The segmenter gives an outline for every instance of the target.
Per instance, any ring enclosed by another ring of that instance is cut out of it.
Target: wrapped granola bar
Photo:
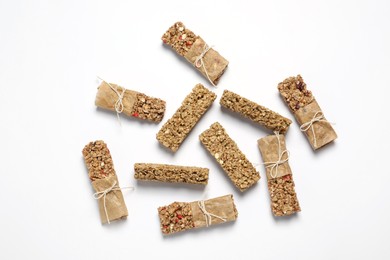
[[[224,90],[223,94],[220,100],[220,105],[234,112],[238,113],[247,118],[258,124],[263,126],[273,131],[277,131],[281,133],[285,133],[292,122],[291,120],[286,118],[271,110],[245,98],[237,94],[227,90]]]
[[[142,93],[135,91],[126,89],[122,87],[115,84],[102,81],[98,89],[95,101],[95,105],[101,108],[117,112],[117,114],[123,113],[129,116],[156,122],[160,122],[164,116],[166,103],[162,100],[157,98],[150,97]]]
[[[256,183],[260,178],[259,172],[257,172],[255,168],[238,147],[236,143],[230,137],[222,126],[217,122],[214,123],[206,130],[198,137],[203,145],[211,154],[226,173],[236,187],[242,192],[246,190]]]
[[[208,181],[209,169],[205,168],[184,166],[161,164],[136,163],[134,166],[134,172],[135,170],[134,178],[138,180],[151,181],[157,181],[175,183],[180,183],[199,184],[206,185]]]
[[[190,94],[186,96],[181,105],[177,110],[173,116],[164,124],[156,136],[157,140],[164,146],[174,152],[178,150],[180,145],[185,139],[193,128],[201,118],[205,114],[216,98],[216,94],[211,91],[207,89],[201,84],[197,84],[192,90]]]
[[[213,86],[217,85],[220,78],[225,71],[228,65],[228,61],[204,41],[201,37],[194,34],[193,32],[186,28],[182,22],[177,22],[166,31],[162,37],[162,41],[173,48],[177,53],[188,61],[210,81]]]
[[[336,139],[337,135],[330,123],[326,120],[322,111],[319,105],[310,91],[307,89],[302,77],[298,75],[295,77],[290,77],[278,84],[278,90],[300,125],[300,129],[304,132],[308,139],[310,144],[315,151]]]
[[[196,201],[187,203],[188,202],[175,202],[166,206],[160,207],[158,209],[161,230],[164,235],[167,235],[178,232],[196,228],[207,227],[225,222],[236,221],[238,214],[233,198],[231,194],[207,200]]]
[[[258,144],[264,163],[266,166],[266,172],[271,201],[271,207],[272,211],[275,216],[285,216],[293,214],[301,210],[299,204],[295,190],[294,182],[292,176],[292,172],[288,162],[289,156],[287,149],[286,151],[285,139],[284,135],[280,135],[276,131],[275,135],[271,135],[258,140]]]
[[[102,224],[109,223],[113,221],[126,218],[128,215],[127,207],[126,207],[122,193],[114,168],[111,156],[106,144],[102,141],[91,142],[85,146],[82,152],[88,171],[89,177],[96,192],[93,196],[98,200],[100,216]]]

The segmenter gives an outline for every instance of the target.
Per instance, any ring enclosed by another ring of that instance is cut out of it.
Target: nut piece
[[[82,152],[87,167],[90,180],[93,181],[116,175],[113,164],[112,158],[106,144],[101,140],[97,140],[99,141],[91,142],[85,146]]]
[[[292,122],[291,120],[284,117],[273,111],[247,99],[225,89],[219,103],[224,107],[238,113],[247,118],[273,131],[278,131],[283,134],[287,131],[289,126]]]
[[[182,22],[176,22],[175,24],[168,29],[168,31],[163,34],[162,38],[161,38],[164,43],[171,46],[179,55],[184,56],[187,54],[192,45],[196,40],[198,37],[191,31],[187,29],[186,28]]]
[[[166,107],[166,105],[165,101],[161,100],[162,99],[150,97],[142,93],[138,93],[136,97],[136,100],[134,104],[133,109],[131,113],[132,116],[156,122],[160,122],[163,119]]]
[[[159,214],[161,230],[163,234],[169,234],[186,230],[191,229],[195,227],[193,220],[193,217],[191,208],[190,203],[179,202],[175,202],[170,205],[158,208],[158,214]]]
[[[191,93],[185,98],[181,105],[175,113],[162,127],[156,136],[157,140],[164,146],[175,152],[188,135],[193,128],[200,119],[206,112],[216,98],[216,94],[207,89],[201,84],[197,84],[193,89]]]
[[[293,214],[297,212],[301,211],[295,190],[295,185],[291,174],[276,178],[272,178],[268,179],[268,188],[270,193],[271,201],[271,207],[272,211],[275,216],[285,216]]]
[[[303,79],[300,74],[295,77],[290,77],[286,79],[282,82],[278,84],[278,89],[281,95],[289,107],[293,112],[309,104],[313,101],[314,97],[310,91],[306,89],[306,83],[304,83]]]
[[[246,157],[239,149],[237,145],[229,136],[221,125],[217,122],[210,126],[210,128],[203,132],[199,137],[200,140],[204,146],[216,159],[216,160],[229,177],[233,183],[240,191],[244,191],[253,185],[260,179],[260,175]]]
[[[161,164],[157,164],[135,163],[134,166],[134,172],[135,170],[134,178],[140,180],[158,181],[175,183],[179,183],[201,184],[206,185],[208,181],[209,169],[205,168],[195,167],[181,166]]]

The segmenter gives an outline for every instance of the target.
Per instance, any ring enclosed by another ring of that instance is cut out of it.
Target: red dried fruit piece
[[[282,177],[284,181],[285,180],[290,180],[291,179],[290,175],[286,175]]]
[[[139,113],[138,112],[134,112],[132,115],[132,116],[137,117],[139,116]]]
[[[192,45],[192,42],[188,41],[186,43],[187,47],[188,46]]]
[[[177,215],[178,219],[182,219],[184,217],[180,214]]]

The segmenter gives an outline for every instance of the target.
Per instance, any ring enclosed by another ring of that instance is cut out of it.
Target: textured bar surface
[[[162,127],[156,136],[157,140],[164,146],[169,149],[175,152],[179,149],[179,147],[199,120],[206,112],[216,98],[216,94],[210,91],[200,84],[197,84],[193,89],[191,93],[185,98],[181,105],[175,113]]]
[[[185,166],[170,165],[164,164],[135,163],[134,166],[134,178],[140,180],[159,181],[163,182],[199,184],[206,185],[208,181],[209,169],[205,168]]]
[[[204,205],[207,212],[215,216],[211,216],[210,223],[207,223],[206,216],[200,207],[200,201],[188,202],[175,202],[168,205],[158,208],[158,212],[160,220],[160,224],[161,230],[164,235],[168,235],[174,233],[196,228],[206,227],[226,222],[235,221],[237,218],[238,214],[232,194],[227,195],[215,198],[204,200]]]
[[[292,122],[290,119],[286,118],[271,110],[245,98],[237,94],[227,90],[225,90],[220,100],[220,104],[224,107],[245,117],[248,118],[254,122],[259,124],[273,131],[277,131],[281,133],[285,133]]]
[[[113,164],[112,158],[109,150],[106,144],[103,141],[99,140],[94,142],[91,142],[85,146],[82,152],[84,157],[85,162],[87,167],[90,180],[93,181],[116,175]]]
[[[255,168],[240,150],[237,145],[229,136],[221,125],[217,122],[210,126],[210,128],[204,131],[199,137],[200,140],[204,146],[216,160],[234,184],[240,191],[244,191],[256,183],[261,177]]]

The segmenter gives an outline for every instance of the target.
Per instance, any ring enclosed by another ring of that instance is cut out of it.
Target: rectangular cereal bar
[[[98,88],[98,90],[95,101],[95,105],[101,108],[126,114],[126,115],[156,122],[160,122],[163,117],[165,112],[166,102],[160,99],[156,98],[150,97],[142,93],[135,91],[126,89],[118,85],[104,81],[103,80]]]
[[[290,77],[278,84],[278,89],[282,97],[294,115],[300,125],[300,129],[304,132],[308,139],[310,144],[314,150],[316,150],[335,140],[337,135],[330,123],[326,120],[322,111],[319,105],[310,91],[307,89],[302,77],[299,74],[295,77]]]
[[[176,183],[180,183],[201,184],[206,185],[208,181],[209,169],[205,168],[185,166],[170,165],[164,164],[134,163],[134,178],[138,180],[155,181],[167,182]]]
[[[269,192],[270,193],[272,213],[276,216],[286,216],[301,211],[295,190],[295,185],[292,176],[292,172],[288,162],[289,153],[286,149],[285,139],[284,135],[275,134],[262,138],[258,140],[258,146],[262,156],[265,165]]]
[[[217,122],[213,124],[199,136],[200,141],[221,166],[233,183],[240,191],[244,191],[256,183],[261,178],[255,168],[240,150],[235,142],[230,137],[222,126]]]
[[[162,35],[162,42],[172,47],[179,55],[183,57],[207,78],[213,85],[217,85],[220,78],[225,71],[228,65],[228,61],[204,41],[201,37],[194,34],[193,32],[186,28],[182,22],[177,22],[172,26]]]
[[[106,144],[102,141],[98,140],[99,141],[91,142],[85,146],[82,152],[88,171],[89,177],[96,192],[93,196],[98,200],[100,216],[102,224],[109,223],[112,221],[122,219],[127,217],[128,213],[114,168],[112,158]]]
[[[197,84],[192,90],[192,91],[184,100],[173,116],[164,124],[156,136],[157,140],[164,146],[175,152],[179,149],[179,147],[196,124],[200,119],[206,112],[216,98],[216,94],[211,91],[207,89],[201,84]]]
[[[254,122],[259,124],[273,131],[277,131],[281,133],[285,133],[292,122],[290,119],[286,118],[271,110],[245,98],[237,94],[227,90],[224,90],[223,94],[220,100],[220,105],[234,112],[238,113]]]
[[[238,213],[233,199],[233,195],[227,195],[207,200],[196,201],[187,203],[188,202],[175,202],[166,206],[160,207],[158,209],[161,230],[164,235],[168,235],[174,233],[196,228],[206,227],[227,222],[234,221],[237,219]]]

